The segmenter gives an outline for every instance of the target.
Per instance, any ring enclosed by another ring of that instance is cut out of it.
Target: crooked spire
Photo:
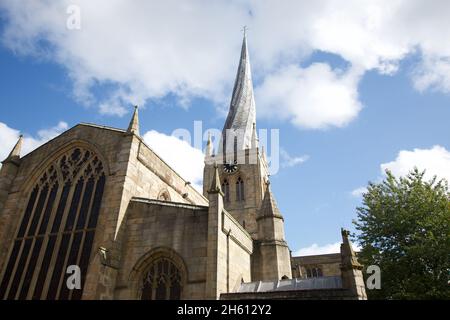
[[[247,39],[245,31],[244,33],[240,59],[238,68],[231,99],[229,111],[222,133],[224,150],[229,151],[230,146],[239,150],[250,148],[252,145],[253,126],[256,122],[256,115],[254,95],[249,57],[247,45]],[[236,141],[231,141],[226,145],[227,131],[228,129],[228,138],[232,137]]]
[[[20,159],[20,155],[23,142],[23,135],[20,135],[18,140],[8,156],[3,162],[3,163],[13,161],[17,161]]]
[[[140,135],[139,130],[139,123],[138,110],[138,106],[135,106],[133,115],[128,127],[127,132],[129,133],[133,133],[139,136]]]

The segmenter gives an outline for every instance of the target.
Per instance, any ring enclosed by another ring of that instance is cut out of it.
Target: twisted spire
[[[226,150],[227,145],[226,140],[228,132],[228,138],[232,138],[236,140],[237,144],[234,141],[228,144],[228,148],[231,145],[235,146],[238,150],[246,149],[251,147],[253,130],[253,124],[256,123],[256,116],[254,95],[249,57],[247,45],[247,39],[246,32],[244,32],[240,60],[234,86],[228,115],[223,129],[222,136],[223,150]]]

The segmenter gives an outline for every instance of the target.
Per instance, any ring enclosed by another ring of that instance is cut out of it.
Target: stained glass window
[[[224,199],[227,203],[230,199],[229,194],[230,193],[229,190],[229,182],[225,179],[222,184],[222,188],[224,195]]]
[[[312,278],[321,277],[323,276],[322,269],[318,267],[311,267],[313,268],[308,268],[306,269],[307,273],[307,278]]]
[[[182,284],[181,272],[177,266],[173,262],[173,261],[167,258],[160,258],[154,261],[153,261],[144,276],[142,284],[141,300],[178,300],[181,298]]]
[[[239,177],[236,182],[236,200],[238,201],[242,201],[245,199],[244,194],[244,181]]]
[[[88,267],[106,179],[102,163],[92,151],[77,147],[64,154],[47,168],[35,184],[29,195],[27,204],[22,216],[0,287],[0,299],[81,299],[84,282]],[[79,265],[81,272],[81,280],[82,288],[69,290],[66,285],[67,278],[71,274],[66,274],[66,270],[69,265]]]

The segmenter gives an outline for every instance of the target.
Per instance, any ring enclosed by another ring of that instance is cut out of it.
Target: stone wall
[[[201,194],[187,181],[180,176],[141,140],[140,139],[138,146],[137,159],[138,161],[137,166],[136,185],[137,187],[135,196],[146,197],[156,199],[160,191],[167,187],[172,201],[179,202],[185,202],[193,204],[204,205],[208,204],[207,199]]]
[[[224,201],[224,207],[241,225],[245,225],[245,229],[251,234],[255,240],[258,236],[258,228],[256,220],[258,212],[260,208],[265,188],[264,182],[268,179],[268,174],[266,166],[260,155],[256,155],[257,149],[246,149],[238,152],[238,172],[231,174],[224,173],[222,169],[223,155],[217,155],[206,159],[206,163],[204,173],[203,190],[203,194],[207,196],[207,191],[210,186],[214,172],[214,164],[216,161],[219,165],[219,171],[221,182],[225,179],[229,182],[230,190],[229,201]],[[244,185],[245,201],[236,201],[236,182],[239,177],[244,180]]]
[[[247,282],[251,281],[250,255],[252,254],[253,248],[253,242],[250,235],[245,230],[228,212],[224,211],[222,213],[222,232],[227,238],[227,279],[227,291],[232,292],[238,288],[242,281]]]
[[[252,241],[250,235],[233,219],[229,213],[223,212],[220,223],[222,228],[218,230],[208,230],[208,207],[138,198],[133,198],[127,210],[124,234],[122,238],[122,249],[121,262],[118,268],[118,275],[114,297],[116,299],[139,299],[139,288],[145,268],[141,268],[142,262],[149,253],[158,248],[164,248],[174,251],[185,263],[187,276],[182,299],[206,299],[206,279],[207,245],[212,245],[207,240],[208,232],[216,232],[219,238],[214,244],[223,244],[215,250],[217,257],[217,287],[220,292],[229,292],[237,288],[242,280],[246,282],[251,281],[250,268],[250,257],[252,250]]]
[[[166,248],[175,251],[183,260],[187,270],[186,281],[183,291],[182,298],[189,299],[199,299],[204,298],[206,269],[207,208],[204,207],[134,198],[130,202],[127,212],[125,233],[123,237],[122,258],[119,267],[118,276],[114,298],[119,299],[134,299],[139,298],[139,286],[144,270],[136,270],[136,266],[141,259],[145,259],[146,254],[157,248]]]
[[[119,129],[89,124],[79,124],[43,145],[20,159],[20,165],[10,187],[4,193],[8,195],[2,203],[3,207],[0,213],[0,273],[4,269],[5,261],[9,254],[9,249],[26,206],[31,189],[34,185],[36,180],[47,167],[51,163],[67,151],[76,147],[83,147],[96,153],[105,167],[106,181],[92,253],[88,270],[84,284],[83,299],[111,299],[117,273],[111,266],[101,265],[97,248],[101,247],[105,248],[113,259],[119,261],[121,257],[122,237],[124,230],[123,222],[131,197],[138,196],[156,199],[163,190],[167,192],[171,200],[182,203],[194,203],[206,205],[208,201],[144,144],[140,137]]]
[[[104,242],[104,235],[112,231],[106,221],[114,216],[117,205],[118,197],[121,193],[125,171],[127,156],[122,150],[125,137],[125,131],[93,125],[78,125],[58,136],[27,155],[21,158],[17,174],[12,184],[4,207],[0,215],[0,270],[3,270],[13,240],[25,209],[31,189],[47,166],[58,158],[64,153],[76,147],[84,147],[95,152],[101,160],[105,168],[106,182],[104,197],[110,201],[103,201],[100,211],[99,221],[93,248],[97,248]],[[92,298],[95,294],[95,288],[86,280],[84,293]],[[93,261],[97,251],[93,249],[91,259]],[[108,211],[108,217],[103,213]],[[87,278],[91,277],[88,271]]]
[[[306,268],[314,268],[318,267],[322,269],[323,276],[340,276],[341,274],[340,266],[341,262],[341,257],[340,253],[334,253],[332,254],[315,255],[307,256],[300,256],[291,258],[291,262],[293,273],[293,278],[305,278],[307,274]]]

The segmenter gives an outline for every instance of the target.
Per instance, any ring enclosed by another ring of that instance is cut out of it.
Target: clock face
[[[230,173],[228,174],[236,172],[238,168],[238,165],[234,163],[229,163],[231,164],[224,164],[223,167],[223,171],[226,173]]]

